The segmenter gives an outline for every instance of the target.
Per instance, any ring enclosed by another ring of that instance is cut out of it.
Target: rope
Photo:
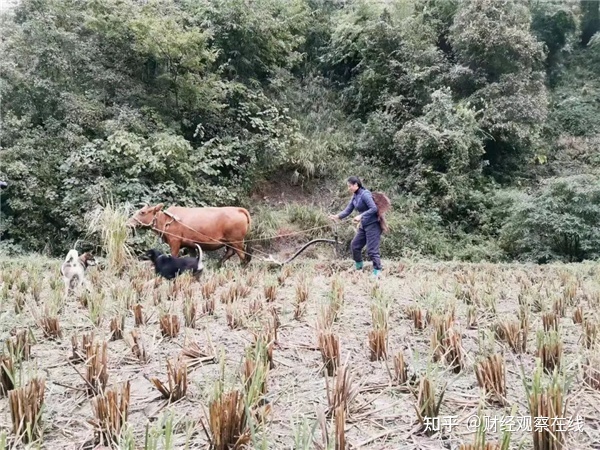
[[[207,244],[211,242],[204,242],[185,238],[182,236],[171,233],[170,232],[161,230],[151,225],[151,229],[158,232],[162,235],[168,235],[180,239],[190,240],[191,241],[198,244]],[[232,249],[237,252],[240,252],[246,255],[251,256],[253,255],[243,250],[241,250],[234,247],[223,242],[205,235],[202,232],[194,231],[203,236],[211,240],[224,246]],[[267,255],[272,258],[270,254],[254,248],[254,251]]]
[[[265,241],[287,237],[301,234],[305,234],[311,231],[313,231],[331,227],[331,225],[327,225],[317,226],[311,228],[288,233],[284,234],[280,234],[266,238],[245,239],[238,241],[230,241],[229,244],[243,243]],[[173,219],[165,225],[165,229],[169,225],[175,221],[189,230],[207,237],[209,237],[194,229],[182,222],[175,216],[162,212]],[[340,223],[343,223],[350,220],[348,218],[341,221]]]
[[[199,231],[194,229],[180,221],[175,217],[168,214],[164,214],[173,219],[164,226],[166,227],[175,221],[191,231],[200,235],[216,243],[232,249],[237,252],[240,252],[248,256],[253,256],[252,254],[211,237]],[[332,225],[326,225],[288,233],[283,235],[279,235],[268,238],[236,241],[230,242],[230,244],[251,242],[268,240],[300,234],[304,234],[319,229],[328,228]],[[151,229],[158,232],[159,234],[164,235],[165,234],[180,239],[184,239],[184,237],[169,232],[165,230],[161,230],[155,227],[153,223],[156,223],[156,215],[155,218],[150,226]],[[268,258],[263,258],[263,262],[273,262],[279,264],[281,264],[273,258],[271,254],[257,249],[252,249],[255,252],[261,253],[268,256]],[[207,244],[211,242],[203,242],[190,239],[186,239],[198,244]],[[350,219],[345,219],[340,222],[343,223]],[[138,220],[139,223],[144,224]]]

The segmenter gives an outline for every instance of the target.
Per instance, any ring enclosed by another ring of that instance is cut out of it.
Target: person
[[[371,192],[364,187],[360,179],[356,176],[352,176],[347,179],[348,190],[354,194],[347,206],[340,214],[328,216],[332,220],[342,220],[347,217],[356,209],[360,213],[352,221],[359,223],[359,227],[351,243],[351,247],[356,270],[363,270],[363,264],[362,251],[366,243],[367,253],[373,264],[373,275],[378,276],[381,272],[382,268],[379,248],[382,230],[378,215],[378,209]]]

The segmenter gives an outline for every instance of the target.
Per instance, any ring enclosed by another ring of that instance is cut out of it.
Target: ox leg
[[[218,268],[222,267],[223,264],[235,254],[235,250],[230,247],[227,247],[227,251],[218,263]]]
[[[179,241],[172,241],[170,244],[171,256],[177,257],[179,254],[179,253],[181,246],[181,242]]]
[[[247,253],[245,248],[243,244],[238,244],[236,245],[235,246],[235,251],[239,257],[241,262],[242,266],[246,266],[250,261],[251,258],[249,253]]]

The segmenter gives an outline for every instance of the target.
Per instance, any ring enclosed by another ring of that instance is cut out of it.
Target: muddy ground
[[[525,428],[529,405],[524,383],[530,383],[536,366],[536,330],[543,330],[541,315],[563,301],[565,310],[558,323],[563,348],[560,368],[570,385],[563,394],[568,407],[564,416],[571,419],[566,449],[600,449],[600,392],[585,385],[583,374],[588,358],[599,355],[598,338],[587,347],[582,337],[584,325],[574,323],[573,312],[580,305],[587,323],[598,324],[597,310],[600,305],[600,266],[591,264],[538,266],[384,261],[386,270],[378,283],[390,303],[387,359],[371,362],[367,335],[372,326],[373,283],[368,267],[361,273],[346,270],[352,263],[303,259],[291,267],[282,285],[275,279],[281,272],[258,262],[242,271],[233,259],[222,274],[214,296],[216,309],[213,315],[202,315],[201,285],[217,273],[214,267],[207,268],[200,282],[193,285],[193,298],[199,309],[194,329],[183,325],[183,299],[167,300],[167,283],[155,288],[152,281],[140,300],[148,323],[135,328],[133,313],[124,305],[138,302],[133,285],[151,280],[151,268],[141,263],[118,276],[94,267],[88,272],[94,291],[102,294],[91,303],[102,305],[97,314],[74,296],[64,301],[58,269],[61,262],[29,259],[2,264],[1,341],[11,338],[11,331],[30,328],[35,338],[29,359],[17,368],[19,387],[36,376],[45,379],[42,448],[68,449],[93,448],[94,430],[89,422],[93,417],[90,397],[85,393],[85,362],[71,363],[71,338],[93,331],[98,342],[108,341],[108,388],[131,382],[130,408],[123,441],[135,442],[135,448],[145,448],[146,432],[158,438],[158,448],[207,448],[208,439],[201,423],[208,424],[209,402],[221,373],[220,357],[225,366],[225,389],[241,387],[240,375],[245,349],[253,343],[253,331],[259,331],[275,307],[280,323],[273,353],[274,368],[268,373],[267,398],[271,409],[250,448],[287,449],[316,448],[325,441],[317,419],[328,407],[322,356],[317,346],[316,323],[321,304],[327,304],[335,276],[344,284],[344,302],[332,328],[339,338],[342,365],[347,361],[356,395],[349,403],[345,426],[347,448],[376,449],[452,449],[474,441],[474,422],[482,397],[474,370],[479,359],[499,352],[506,365],[506,406],[488,400],[480,416],[489,421],[488,441],[501,439],[500,423],[512,423],[510,448],[533,448],[533,434]],[[406,312],[409,306],[419,306],[424,312],[444,314],[455,308],[453,328],[462,336],[463,368],[456,374],[444,361],[432,362],[432,324],[418,331]],[[189,368],[186,397],[169,406],[148,378],[155,376],[167,384],[166,359],[177,357],[188,342],[197,342],[201,348],[214,346],[218,363],[209,362]],[[447,382],[439,414],[441,421],[452,425],[430,436],[422,432],[415,409],[420,377],[427,372],[438,397]],[[516,353],[493,333],[498,322],[518,320],[519,297],[530,313],[526,353]],[[222,297],[236,281],[251,287],[248,295],[233,304],[243,323],[234,330],[228,324]],[[48,339],[39,324],[46,307],[57,309],[63,338]],[[302,273],[308,277],[310,289],[304,316],[294,319],[296,283]],[[162,337],[158,318],[165,313],[179,315],[182,330],[175,338]],[[402,352],[413,384],[399,385],[394,379],[394,356]],[[144,364],[131,352],[130,332],[136,328],[141,335],[150,360]],[[7,396],[0,397],[0,428],[12,439],[11,413]],[[125,312],[124,339],[110,340],[109,321],[120,311]],[[275,302],[264,301],[264,284],[278,284]],[[334,448],[334,422],[328,418],[329,448]],[[173,431],[169,445],[164,427],[171,414]],[[257,314],[250,314],[251,304],[259,302],[264,306]],[[476,323],[468,325],[469,308],[475,313]],[[31,287],[37,282],[40,290],[37,300]],[[14,312],[16,302],[23,302],[21,313]],[[547,373],[541,378],[545,386],[551,378]],[[158,289],[164,293],[158,300],[153,292]],[[98,327],[90,319],[101,317]]]

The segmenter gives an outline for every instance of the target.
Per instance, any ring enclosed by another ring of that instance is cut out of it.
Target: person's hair
[[[358,188],[363,188],[363,186],[361,180],[356,176],[352,176],[348,178],[347,182],[350,184],[356,184],[360,187]]]

